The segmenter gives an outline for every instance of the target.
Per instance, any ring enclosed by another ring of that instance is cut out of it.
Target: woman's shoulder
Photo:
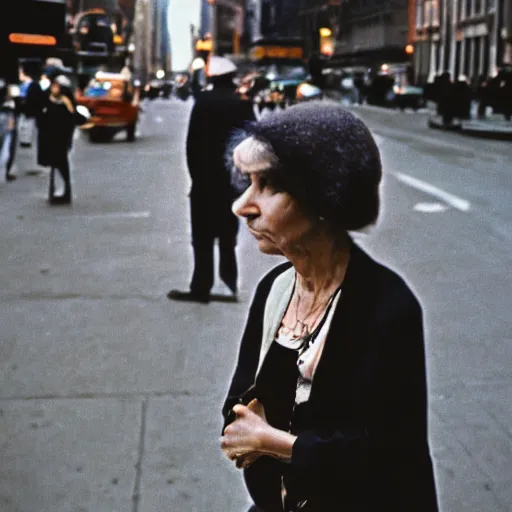
[[[363,261],[359,268],[365,271],[361,277],[369,283],[374,292],[376,301],[393,309],[401,310],[412,309],[421,310],[420,303],[416,295],[411,286],[399,271],[395,270],[386,264],[375,259],[360,248],[356,246],[357,257]]]
[[[265,298],[269,294],[273,284],[278,277],[286,271],[289,270],[292,266],[290,262],[285,262],[276,266],[269,271],[263,276],[259,282],[257,287],[255,297]]]

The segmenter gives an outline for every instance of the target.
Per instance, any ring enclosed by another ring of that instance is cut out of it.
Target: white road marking
[[[445,212],[448,208],[447,206],[440,203],[434,203],[420,202],[415,205],[413,209],[416,211],[424,213],[436,213]]]
[[[72,214],[64,216],[67,218],[97,219],[113,219],[120,218],[118,219],[131,218],[149,218],[152,214],[148,211],[142,211],[138,212],[113,212],[101,214],[84,214],[74,215]]]
[[[463,212],[468,212],[471,206],[470,202],[466,200],[445,191],[426,182],[405,174],[397,172],[392,173],[400,182],[432,196]]]

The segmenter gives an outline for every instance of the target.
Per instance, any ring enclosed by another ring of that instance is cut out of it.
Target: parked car
[[[273,110],[278,106],[281,108],[285,108],[297,103],[297,90],[300,85],[304,83],[304,80],[298,79],[276,79],[269,82],[267,87],[263,89],[255,96],[254,100],[260,111],[265,108]]]
[[[393,105],[403,110],[406,108],[412,108],[414,111],[424,107],[426,104],[424,96],[424,91],[422,87],[407,85],[403,86],[395,85],[393,88],[393,92],[392,101]]]
[[[163,80],[158,79],[154,79],[150,80],[148,84],[146,84],[145,89],[145,97],[151,100],[155,99],[161,96],[163,90],[164,84]]]
[[[296,102],[298,103],[323,99],[324,96],[322,90],[318,86],[311,84],[307,82],[302,82],[296,89]]]
[[[77,99],[77,104],[86,106],[92,116],[82,128],[88,130],[89,138],[91,142],[111,139],[117,132],[125,130],[127,135],[127,140],[133,142],[136,137],[136,125],[138,120],[140,97],[140,86],[138,82],[133,82],[125,76],[119,73],[98,72],[83,92]]]

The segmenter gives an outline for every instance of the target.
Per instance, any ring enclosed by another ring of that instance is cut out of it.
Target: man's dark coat
[[[335,511],[352,512],[437,512],[437,503],[433,472],[427,437],[427,409],[426,378],[421,307],[412,292],[398,275],[373,260],[354,244],[348,269],[320,362],[315,373],[309,401],[292,411],[293,405],[282,400],[282,389],[289,384],[290,368],[281,368],[277,363],[276,343],[269,351],[256,380],[256,394],[264,404],[268,422],[278,429],[292,421],[292,430],[298,437],[293,447],[291,464],[263,456],[245,471],[246,484],[257,506],[265,512],[282,510],[280,491],[282,473],[288,490],[299,500],[308,500],[303,512]],[[239,396],[253,384],[259,358],[265,302],[275,278],[291,265],[285,264],[274,269],[260,283],[251,306],[241,345],[238,362],[223,410],[225,418]]]
[[[216,85],[213,90],[200,93],[193,108],[190,120],[187,141],[187,162],[192,181],[191,198],[193,239],[196,240],[201,238],[216,237],[224,234],[236,236],[238,225],[237,218],[230,212],[234,197],[232,191],[230,175],[225,164],[225,151],[231,134],[238,129],[243,128],[246,122],[254,120],[254,114],[251,103],[243,100],[235,93],[234,86],[230,83]]]

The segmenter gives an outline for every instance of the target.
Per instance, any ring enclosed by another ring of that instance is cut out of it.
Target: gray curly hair
[[[382,166],[379,151],[371,133],[364,123],[353,114],[338,104],[314,101],[298,105],[249,125],[232,138],[227,154],[229,167],[233,170],[232,175],[234,185],[240,193],[247,182],[247,175],[240,172],[241,165],[246,172],[265,171],[276,186],[296,199],[306,213],[324,219],[337,231],[353,231],[362,229],[376,222],[379,212],[379,186],[382,175]],[[233,156],[238,146],[237,157]]]

